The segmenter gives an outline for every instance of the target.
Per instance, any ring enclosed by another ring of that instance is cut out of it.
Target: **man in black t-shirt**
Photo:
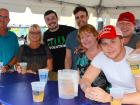
[[[52,55],[53,57],[53,71],[57,72],[58,70],[63,69],[64,69],[64,62],[66,50],[66,43],[65,45],[66,38],[68,34],[69,33],[74,30],[76,29],[74,28],[69,26],[63,25],[59,25],[58,22],[58,17],[56,13],[57,12],[51,11],[53,10],[49,10],[47,11],[46,11],[44,15],[44,19],[48,27],[48,29],[45,33],[44,31],[44,35],[43,39],[44,43],[48,44],[49,47]]]

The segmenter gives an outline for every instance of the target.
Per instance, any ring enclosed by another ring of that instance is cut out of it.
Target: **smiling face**
[[[77,24],[79,28],[87,24],[88,22],[89,17],[87,16],[86,12],[82,11],[80,11],[75,14],[75,19]]]
[[[44,18],[47,25],[50,31],[53,31],[58,29],[58,18],[54,13],[50,13],[50,14],[45,16]]]
[[[94,33],[88,32],[84,31],[86,32],[82,32],[80,36],[81,45],[87,49],[89,49],[93,47],[93,46],[97,44],[96,37],[92,34]]]
[[[40,43],[41,41],[41,32],[40,27],[36,24],[35,24],[31,26],[29,30],[29,36],[28,34],[29,40],[29,42],[32,43]]]
[[[10,21],[9,16],[9,11],[6,9],[0,9],[0,34],[1,32],[2,31],[7,29],[7,25],[9,22]]]
[[[78,39],[82,47],[86,48],[87,50],[94,49],[92,48],[97,47],[97,43],[98,44],[96,40],[96,38],[98,35],[98,33],[94,26],[90,25],[91,24],[87,24],[85,25],[80,28],[79,27],[78,35]]]
[[[118,28],[119,27],[123,34],[124,38],[124,44],[127,44],[131,38],[133,34],[134,30],[135,27],[133,23],[126,21],[119,21],[117,24]]]
[[[119,21],[117,24],[117,25],[121,30],[124,36],[129,36],[133,34],[134,30],[134,24],[130,22],[126,21]]]
[[[30,36],[29,34],[30,42],[36,42],[40,41],[40,36],[41,32],[37,31],[31,31],[29,32]]]
[[[118,37],[117,37],[113,39],[104,39],[106,38],[101,39],[100,45],[102,49],[102,50],[106,56],[110,58],[111,59],[116,60],[120,60],[121,58],[124,47],[123,46],[123,40]]]

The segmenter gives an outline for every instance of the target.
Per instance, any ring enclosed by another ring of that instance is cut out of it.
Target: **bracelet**
[[[10,69],[11,67],[8,63],[6,66]]]

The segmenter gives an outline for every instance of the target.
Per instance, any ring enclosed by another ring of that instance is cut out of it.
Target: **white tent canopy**
[[[140,0],[0,0],[0,7],[8,8],[11,12],[24,12],[26,8],[27,7],[31,8],[32,13],[43,14],[44,14],[45,11],[51,9],[56,11],[59,16],[71,16],[72,14],[73,9],[78,5],[80,5],[85,6],[88,10],[88,12],[93,14],[93,16],[100,17],[104,17],[117,18],[120,13],[125,11],[129,11],[134,13],[137,19],[140,19]]]

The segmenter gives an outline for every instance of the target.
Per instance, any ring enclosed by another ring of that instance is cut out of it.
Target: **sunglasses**
[[[3,19],[8,18],[8,16],[4,16],[0,15],[0,18]]]

